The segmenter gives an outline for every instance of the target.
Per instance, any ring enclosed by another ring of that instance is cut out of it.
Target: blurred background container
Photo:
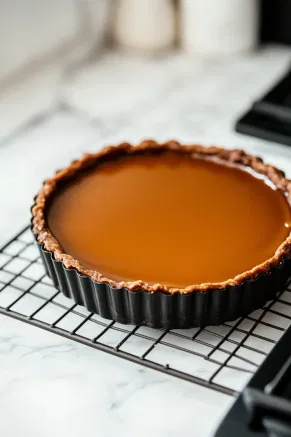
[[[250,51],[257,47],[259,32],[258,33],[259,19],[259,0],[217,0],[214,2],[211,0],[181,0],[181,6],[180,37],[182,46],[188,53],[207,55],[227,55]]]
[[[65,63],[81,59],[88,55],[97,54],[104,45],[110,43],[136,52],[148,54],[171,50],[175,46],[191,55],[230,55],[253,50],[257,47],[259,41],[273,41],[291,43],[291,0],[285,0],[171,0],[22,0],[0,0],[0,86],[7,82],[11,82],[19,73],[23,74],[50,62]]]
[[[247,56],[259,48],[261,43],[277,42],[291,44],[291,0],[179,0],[0,0],[0,111],[2,122],[0,126],[0,141],[5,141],[14,131],[41,114],[49,112],[61,102],[64,106],[63,96],[67,95],[69,79],[79,70],[78,83],[72,81],[69,100],[87,112],[93,109],[93,116],[111,117],[114,121],[123,116],[127,107],[128,121],[133,112],[129,110],[135,103],[143,106],[146,96],[162,95],[161,88],[169,82],[168,93],[173,93],[171,87],[177,80],[178,70],[194,75],[203,70],[203,77],[194,81],[195,85],[187,84],[192,95],[193,111],[200,98],[206,103],[210,99],[211,91],[218,92],[220,81],[240,80],[240,87],[246,82],[244,68],[252,78],[253,88],[260,92],[261,88],[272,82],[277,72],[282,70],[281,65],[269,67],[263,79],[254,72],[255,64],[247,60]],[[263,55],[267,64],[272,63],[267,57],[274,56],[283,59],[279,47],[272,55]],[[236,56],[246,56],[239,59],[242,65],[238,66]],[[212,60],[217,62],[211,66],[206,63]],[[86,64],[87,70],[83,77],[82,71]],[[260,55],[258,50],[256,58],[259,64]],[[224,63],[225,72],[221,67],[220,62]],[[249,89],[250,96],[256,94]],[[239,104],[232,99],[232,105]],[[200,108],[200,118],[204,109]],[[199,82],[200,90],[196,89]]]

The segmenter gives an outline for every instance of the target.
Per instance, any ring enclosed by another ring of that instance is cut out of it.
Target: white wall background
[[[110,6],[110,0],[0,0],[0,86],[5,82],[10,81],[23,70],[27,70],[39,67],[41,63],[50,62],[57,58],[64,63],[73,57],[79,57],[100,46],[104,39],[106,32]]]

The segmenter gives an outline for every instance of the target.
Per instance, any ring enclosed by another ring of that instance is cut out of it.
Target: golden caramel
[[[244,169],[189,155],[167,151],[160,154],[147,153],[122,157],[99,164],[59,190],[53,199],[47,213],[48,226],[66,253],[71,255],[87,268],[99,271],[106,277],[119,281],[130,281],[141,280],[150,284],[160,284],[181,288],[195,284],[225,281],[253,268],[273,256],[290,231],[291,211],[285,196],[265,180]]]

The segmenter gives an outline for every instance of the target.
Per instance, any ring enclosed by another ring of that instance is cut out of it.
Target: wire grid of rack
[[[0,251],[0,314],[6,315],[94,348],[186,380],[232,395],[240,391],[291,323],[291,285],[277,296],[276,300],[267,303],[263,309],[255,311],[249,316],[217,326],[184,330],[157,330],[142,326],[123,325],[100,317],[75,304],[55,289],[49,277],[45,273],[35,242],[28,226],[5,245]]]

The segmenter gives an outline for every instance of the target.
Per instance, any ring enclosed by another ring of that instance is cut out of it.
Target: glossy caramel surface
[[[274,255],[276,250],[290,232],[291,211],[285,197],[269,183],[246,170],[176,152],[165,152],[161,154],[145,154],[128,156],[105,162],[88,171],[63,187],[53,199],[47,213],[48,226],[61,245],[65,253],[70,254],[86,268],[96,270],[111,279],[130,281],[141,280],[150,284],[158,283],[181,288],[195,284],[225,281],[251,269]]]

